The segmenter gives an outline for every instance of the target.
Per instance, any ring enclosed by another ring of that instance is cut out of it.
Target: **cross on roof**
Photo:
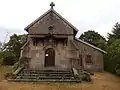
[[[51,7],[52,10],[55,5],[52,1],[50,5]]]

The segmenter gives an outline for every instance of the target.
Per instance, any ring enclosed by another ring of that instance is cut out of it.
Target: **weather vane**
[[[50,5],[51,7],[52,10],[55,5],[52,1]]]

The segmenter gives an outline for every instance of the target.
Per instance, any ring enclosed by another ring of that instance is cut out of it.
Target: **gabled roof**
[[[80,31],[69,22],[58,13],[53,9],[52,8],[50,9],[38,18],[26,27],[25,26],[24,30],[28,31],[29,28],[33,25],[40,20],[45,16],[51,12],[53,12],[55,14],[66,23],[72,28],[77,31]],[[93,48],[104,53],[108,53],[107,52],[101,49],[90,44],[86,42],[85,42],[82,40],[75,37],[75,41],[76,40],[80,42]]]
[[[66,23],[72,28],[77,31],[79,30],[75,27],[69,22],[58,13],[53,9],[50,9],[42,15],[30,24],[26,27],[25,26],[24,30],[28,31],[29,28],[33,25],[40,20],[49,13],[52,12],[55,14]]]
[[[107,52],[101,49],[90,44],[82,40],[75,37],[75,41],[76,40],[80,42],[93,48],[97,50],[102,52],[103,53],[107,54]]]

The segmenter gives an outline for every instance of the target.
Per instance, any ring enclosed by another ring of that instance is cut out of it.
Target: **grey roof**
[[[52,11],[52,12],[58,16],[60,18],[72,28],[77,31],[79,30],[75,27],[69,22],[58,13],[53,9],[50,9],[42,15],[30,24],[26,27],[23,29],[27,31],[28,29],[38,21],[44,17],[45,16]]]
[[[107,52],[101,49],[90,44],[82,40],[75,37],[75,41],[76,40],[80,42],[93,48],[97,50],[102,52],[103,53],[107,54]]]

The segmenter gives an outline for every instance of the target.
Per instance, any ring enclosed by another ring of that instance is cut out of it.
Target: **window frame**
[[[88,66],[89,65],[93,64],[92,55],[88,54],[86,55],[85,56],[85,62]]]

